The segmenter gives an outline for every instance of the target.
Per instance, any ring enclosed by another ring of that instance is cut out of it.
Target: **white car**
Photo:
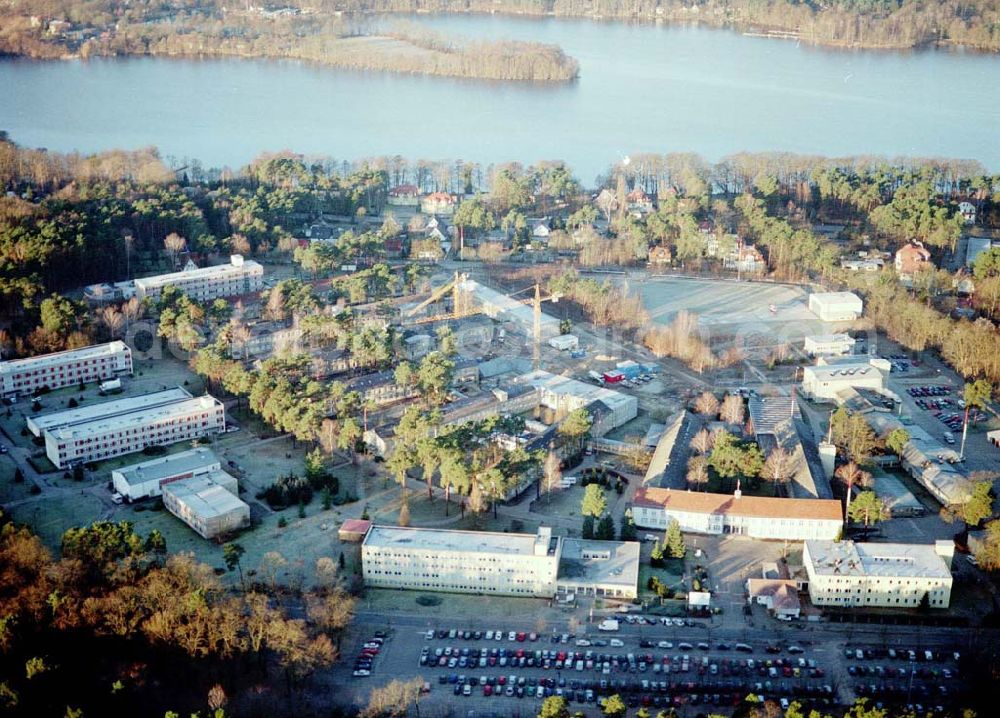
[[[668,641],[659,641],[657,645],[659,649],[673,649],[673,644]]]
[[[619,639],[615,638],[611,638],[609,643],[611,647],[623,647],[624,645],[623,641]]]
[[[507,640],[511,642],[517,641],[516,640],[516,632],[514,631],[509,631],[507,636]]]
[[[111,494],[111,500],[114,504],[119,505],[123,504],[124,497],[120,493],[116,492]]]
[[[575,645],[579,647],[587,647],[591,646],[591,642],[589,640],[585,639],[578,639]]]
[[[485,640],[493,640],[494,634],[495,633],[491,630],[490,630],[486,632],[485,636]]]

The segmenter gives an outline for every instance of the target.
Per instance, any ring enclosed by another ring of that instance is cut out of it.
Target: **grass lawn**
[[[752,479],[739,481],[742,495],[746,496],[775,497],[774,484],[763,480]],[[714,471],[710,471],[709,480],[705,488],[706,492],[710,493],[731,494],[736,490],[736,478],[724,479],[716,475]]]

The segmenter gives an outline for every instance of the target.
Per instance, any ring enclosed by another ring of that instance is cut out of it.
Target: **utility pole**
[[[540,367],[541,322],[541,300],[540,285],[536,280],[535,287],[533,314],[533,370],[537,371]]]

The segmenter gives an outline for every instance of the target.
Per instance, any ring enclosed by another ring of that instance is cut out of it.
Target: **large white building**
[[[930,608],[948,608],[952,585],[951,562],[954,550],[953,541],[938,541],[933,545],[865,543],[855,543],[851,541],[805,541],[802,559],[808,576],[808,590],[812,603],[819,606],[917,608],[926,594]]]
[[[640,548],[638,542],[583,540],[555,537],[549,527],[540,527],[536,534],[496,533],[382,526],[372,526],[362,542],[363,577],[367,586],[385,588],[551,598],[573,595],[600,596],[630,600],[637,596]]]
[[[0,361],[0,395],[29,394],[43,387],[51,389],[108,379],[132,373],[132,358],[130,348],[122,340],[22,359]]]
[[[114,400],[78,406],[74,408],[51,412],[26,418],[26,426],[35,437],[41,437],[45,431],[87,422],[100,418],[138,410],[150,410],[163,405],[190,398],[190,394],[180,386],[170,389],[137,396],[120,398]]]
[[[161,495],[163,485],[176,481],[209,474],[222,470],[220,459],[208,447],[200,447],[191,450],[165,456],[112,470],[111,476],[114,489],[129,501]]]
[[[47,456],[58,469],[77,463],[98,461],[143,450],[148,446],[163,446],[225,431],[225,413],[223,404],[210,395],[194,397],[180,390],[185,396],[163,401],[154,401],[157,395],[148,395],[93,405],[85,416],[68,421],[58,421],[42,430]],[[47,418],[35,417],[36,423]]]
[[[804,340],[804,351],[811,356],[832,356],[853,354],[856,341],[849,334],[841,333],[837,334],[817,335],[806,336]]]
[[[183,292],[192,299],[202,302],[261,291],[263,284],[263,266],[252,260],[245,260],[242,255],[232,255],[229,264],[198,268],[190,265],[182,271],[142,278],[135,280],[136,294],[141,299],[158,297],[167,286],[174,286]]]
[[[803,367],[802,391],[805,396],[817,401],[837,401],[839,392],[848,388],[867,388],[882,392],[885,387],[885,378],[891,368],[888,360],[872,357],[859,357],[829,358],[819,357],[815,365]]]
[[[250,525],[250,507],[238,497],[237,479],[220,469],[209,473],[173,481],[163,486],[163,501],[166,508],[204,538],[208,539],[232,533]]]
[[[863,303],[861,298],[850,292],[824,292],[811,294],[809,298],[809,309],[821,319],[828,322],[852,321],[860,317],[863,311]]]
[[[536,535],[372,526],[362,545],[363,575],[366,585],[373,587],[519,596],[551,597],[555,594],[562,543],[560,538],[552,535],[550,528],[541,527]]]
[[[637,489],[633,501],[633,520],[638,527],[665,530],[671,521],[676,520],[682,531],[709,534],[731,534],[763,539],[783,539],[792,540],[823,539],[834,540],[840,537],[843,523],[841,504],[838,500],[775,498],[742,496],[739,490],[732,495],[649,487]]]
[[[533,337],[534,317],[533,307],[469,278],[463,283],[462,288],[482,309],[484,314],[497,320],[513,322],[520,332]],[[541,339],[546,340],[560,335],[559,320],[543,311],[540,318]]]

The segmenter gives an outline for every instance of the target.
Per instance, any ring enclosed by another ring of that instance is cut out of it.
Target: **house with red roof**
[[[897,273],[901,279],[912,279],[915,274],[925,268],[934,268],[930,253],[921,242],[914,240],[897,251],[895,255],[894,264]]]
[[[443,192],[433,192],[423,197],[420,202],[421,211],[426,214],[439,215],[446,215],[450,216],[454,213],[457,203],[456,199],[453,195]]]

